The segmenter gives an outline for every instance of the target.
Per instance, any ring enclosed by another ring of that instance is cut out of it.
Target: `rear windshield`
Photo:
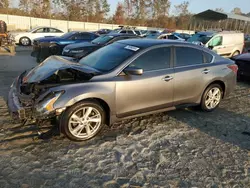
[[[103,72],[108,72],[112,70],[123,63],[126,60],[131,57],[139,51],[139,48],[131,46],[129,46],[125,44],[118,43],[114,43],[112,44],[104,47],[98,50],[83,58],[79,61],[80,64],[89,66]]]

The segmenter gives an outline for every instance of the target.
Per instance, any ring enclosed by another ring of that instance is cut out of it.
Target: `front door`
[[[142,68],[145,72],[141,75],[121,75],[117,76],[116,81],[116,109],[118,117],[122,117],[134,115],[164,108],[171,107],[173,104],[173,85],[174,71],[171,67],[171,56],[172,52],[170,47],[161,47],[152,49],[144,53],[134,60],[128,67],[135,67]]]

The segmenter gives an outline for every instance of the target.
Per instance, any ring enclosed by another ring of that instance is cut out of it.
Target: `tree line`
[[[19,0],[18,7],[12,7],[10,1],[11,0],[0,0],[0,13],[24,16],[29,16],[41,18],[60,19],[65,20],[89,22],[93,22],[132,25],[138,25],[152,27],[169,28],[173,29],[177,28],[182,29],[188,29],[190,19],[192,14],[189,10],[189,1],[184,1],[178,5],[172,5],[170,0],[120,0],[113,15],[110,15],[110,6],[107,0]],[[240,9],[236,7],[231,11],[234,13],[243,15]],[[222,8],[217,8],[216,11],[224,12]],[[250,13],[248,13],[249,17]]]

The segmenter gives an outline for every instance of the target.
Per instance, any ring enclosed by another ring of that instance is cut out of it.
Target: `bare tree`
[[[123,4],[119,2],[117,6],[116,11],[113,17],[113,21],[117,24],[121,24],[121,25],[125,24],[125,13],[124,9]]]
[[[32,8],[31,5],[31,0],[20,0],[19,5],[19,9],[23,11],[27,14],[29,14]]]
[[[9,8],[9,0],[0,0],[0,8]]]

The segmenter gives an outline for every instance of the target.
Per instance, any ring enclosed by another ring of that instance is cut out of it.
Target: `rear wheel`
[[[105,112],[102,106],[98,103],[94,101],[83,101],[71,107],[64,112],[61,119],[60,124],[62,132],[71,140],[76,141],[84,141],[92,138],[98,134],[104,125],[105,121]]]
[[[202,97],[201,105],[201,109],[204,111],[209,112],[214,111],[219,105],[222,99],[223,93],[223,91],[220,85],[218,84],[212,84],[206,89]]]

